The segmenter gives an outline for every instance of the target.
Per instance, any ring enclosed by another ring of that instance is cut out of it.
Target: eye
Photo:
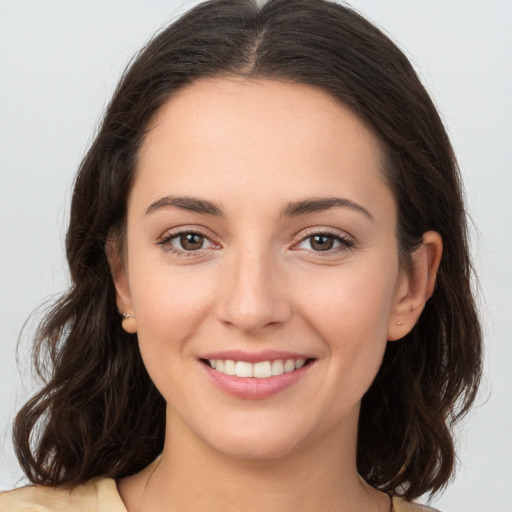
[[[335,252],[353,247],[354,243],[349,239],[337,233],[323,232],[316,232],[302,239],[296,246],[296,248],[315,252]]]
[[[166,234],[157,244],[160,245],[167,251],[178,256],[185,256],[202,255],[205,250],[212,248],[217,248],[217,245],[213,242],[205,235],[199,232],[193,231],[180,231]]]
[[[172,246],[178,249],[188,251],[196,251],[202,249],[207,245],[209,241],[205,236],[198,233],[184,233],[173,236],[170,242]]]
[[[304,242],[308,243],[311,248],[316,251],[326,251],[332,249],[338,241],[331,235],[321,234],[313,235],[307,238]]]

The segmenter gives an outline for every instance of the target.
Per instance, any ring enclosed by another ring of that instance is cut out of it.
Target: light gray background
[[[64,289],[67,283],[63,246],[72,176],[90,141],[98,119],[122,71],[132,55],[156,31],[196,1],[160,0],[0,0],[0,324],[2,331],[0,353],[0,489],[14,486],[21,476],[10,444],[10,424],[16,410],[35,388],[28,369],[28,349],[33,325],[29,325],[21,343],[19,369],[15,357],[16,340],[26,318],[43,299]],[[440,109],[458,155],[465,182],[469,211],[473,220],[472,246],[481,283],[486,347],[486,376],[478,404],[459,434],[460,468],[455,482],[434,504],[445,512],[512,512],[512,369],[512,199],[512,0],[385,0],[355,0],[350,3],[389,33],[408,54]]]

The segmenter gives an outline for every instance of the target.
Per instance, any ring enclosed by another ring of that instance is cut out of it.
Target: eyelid
[[[206,229],[200,226],[190,225],[185,226],[179,226],[166,230],[164,234],[159,237],[156,243],[166,251],[179,257],[198,257],[203,256],[213,248],[215,250],[221,247],[219,243],[210,235],[206,233]],[[187,234],[197,234],[203,237],[209,241],[211,245],[208,247],[192,251],[182,250],[171,245],[172,241],[180,236]]]
[[[209,230],[201,226],[193,225],[186,225],[184,226],[179,226],[166,230],[164,234],[159,237],[156,244],[160,246],[166,251],[179,257],[201,257],[212,250],[217,250],[223,246],[211,235]],[[334,228],[318,226],[305,229],[296,235],[295,240],[290,248],[291,250],[302,251],[312,254],[315,257],[326,257],[335,255],[352,249],[356,244],[353,237],[345,232]],[[190,233],[197,234],[208,240],[211,245],[208,247],[190,251],[182,250],[171,245],[171,241],[182,235]],[[312,249],[299,248],[298,245],[314,235],[323,235],[332,236],[335,240],[339,242],[339,246],[323,251],[316,251]]]
[[[352,249],[356,244],[354,238],[345,232],[333,228],[320,226],[316,227],[308,228],[297,235],[297,241],[294,242],[291,248],[293,250],[301,250],[306,251],[315,255],[315,257],[325,257]],[[331,236],[341,243],[338,247],[324,251],[318,251],[303,249],[297,247],[299,244],[315,235],[324,235]]]

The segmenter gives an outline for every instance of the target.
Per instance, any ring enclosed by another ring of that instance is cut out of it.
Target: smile
[[[282,359],[262,361],[253,363],[245,361],[241,361],[217,359],[208,359],[204,362],[217,372],[231,376],[235,376],[243,378],[256,378],[263,379],[281,375],[285,373],[290,373],[303,367],[308,362],[304,359]]]
[[[305,354],[295,355],[278,351],[269,351],[264,354],[250,354],[234,350],[223,353],[209,354],[199,360],[207,376],[214,385],[223,392],[240,399],[251,400],[265,399],[280,393],[289,388],[293,387],[307,375],[315,364],[317,358],[308,358]]]

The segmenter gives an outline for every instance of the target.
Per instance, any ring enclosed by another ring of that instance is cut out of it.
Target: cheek
[[[308,290],[301,293],[301,309],[310,329],[322,340],[327,356],[330,360],[327,382],[336,383],[329,389],[335,393],[342,389],[352,391],[342,395],[347,402],[343,406],[349,406],[362,397],[378,372],[387,343],[388,322],[393,305],[397,271],[390,267],[389,272],[374,272],[367,268],[363,269],[346,269],[330,276],[310,280]]]
[[[141,275],[133,275],[132,295],[137,318],[137,332],[140,352],[146,368],[153,382],[167,402],[172,404],[187,403],[187,394],[193,391],[189,388],[184,390],[183,383],[187,381],[186,376],[197,362],[194,355],[194,339],[198,338],[197,334],[213,302],[211,280],[206,279],[197,272],[178,272],[175,268],[170,269],[168,265],[161,265],[150,268],[146,265]]]
[[[387,270],[382,265],[377,272],[368,267],[358,268],[354,266],[331,272],[319,273],[315,276],[310,276],[304,289],[296,291],[296,295],[300,302],[300,307],[307,312],[307,317],[321,330],[332,335],[337,334],[342,337],[349,334],[356,339],[366,340],[371,332],[378,338],[386,336],[389,316],[394,303],[395,288],[397,271],[392,267]]]
[[[173,268],[165,264],[159,264],[152,266],[146,264],[141,266],[134,264],[134,273],[130,275],[130,284],[133,302],[137,317],[138,335],[143,355],[149,357],[149,350],[158,357],[165,357],[165,354],[175,354],[176,350],[183,351],[186,347],[186,342],[200,328],[202,321],[214,302],[215,293],[212,280],[205,273],[191,271],[189,267]]]

